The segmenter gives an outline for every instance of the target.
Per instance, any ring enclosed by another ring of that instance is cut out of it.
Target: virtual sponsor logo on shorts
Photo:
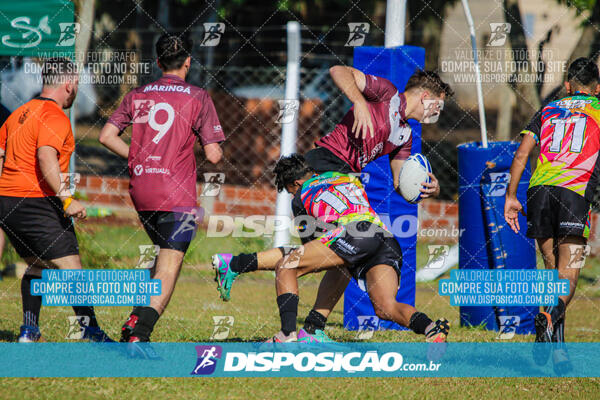
[[[559,223],[559,227],[561,228],[574,229],[584,229],[585,225],[582,223],[574,222],[564,221]]]
[[[339,238],[336,242],[336,246],[340,247],[348,254],[354,255],[357,254],[358,249],[354,246],[345,241],[343,238]]]

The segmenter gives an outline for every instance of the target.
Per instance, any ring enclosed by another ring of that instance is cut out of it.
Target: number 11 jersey
[[[196,182],[196,162],[193,149],[196,138],[204,145],[221,142],[225,139],[213,102],[205,90],[189,84],[179,77],[172,75],[164,75],[156,81],[132,90],[126,95],[118,108],[112,115],[108,121],[123,131],[127,126],[132,125],[131,143],[129,152],[128,165],[130,177],[130,194],[137,211],[175,211],[181,208],[193,207],[197,205]]]
[[[535,170],[530,181],[530,187],[542,185],[563,187],[573,191],[591,201],[600,177],[600,169],[598,153],[600,149],[600,101],[594,96],[576,93],[576,94],[550,103],[541,109],[521,133],[523,135],[532,135],[540,146],[540,153]]]

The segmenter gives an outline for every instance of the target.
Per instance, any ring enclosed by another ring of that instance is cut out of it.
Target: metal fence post
[[[300,73],[300,54],[301,50],[300,37],[300,24],[296,21],[289,21],[286,26],[287,32],[287,58],[285,92],[285,102],[298,101],[299,97]],[[284,220],[291,215],[291,195],[285,192],[278,193],[276,203],[276,217],[278,221],[274,234],[274,247],[290,244],[290,234],[289,225],[284,223]],[[296,110],[296,115],[291,122],[282,123],[281,147],[280,152],[281,156],[292,154],[296,151],[296,144],[298,124],[298,116]],[[284,225],[287,229],[281,229]]]

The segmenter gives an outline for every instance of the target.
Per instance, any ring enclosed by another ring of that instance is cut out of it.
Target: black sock
[[[558,322],[554,327],[552,338],[552,342],[553,342],[557,343],[555,348],[564,348],[565,344],[564,331],[564,323],[565,319],[564,318],[559,321]]]
[[[425,334],[426,328],[433,322],[426,314],[417,311],[411,316],[409,324],[409,329],[418,334]]]
[[[154,327],[160,316],[156,310],[151,307],[137,307],[136,311],[138,316],[138,320],[133,329],[131,336],[139,338],[141,342],[149,341],[149,339]]]
[[[295,294],[291,293],[285,293],[277,297],[277,304],[278,304],[281,322],[281,329],[283,333],[287,336],[292,332],[296,332],[296,323],[298,308],[299,296]]]
[[[560,320],[564,318],[566,307],[566,306],[562,299],[558,298],[558,304],[555,306],[545,306],[544,311],[550,314],[553,326],[554,325],[556,325]]]
[[[39,322],[39,317],[42,301],[42,296],[31,296],[31,280],[41,278],[33,275],[24,275],[21,284],[22,305],[23,313],[23,324],[30,326],[37,327]]]
[[[98,327],[98,325],[95,313],[93,307],[89,306],[72,306],[73,309],[77,317],[89,317],[89,322],[88,326],[91,327]]]
[[[230,267],[233,272],[240,273],[245,273],[254,271],[258,270],[257,253],[252,253],[248,254],[240,254],[231,258]]]
[[[307,333],[311,334],[315,334],[315,330],[324,330],[326,324],[327,318],[320,313],[312,309],[309,313],[305,320],[303,328]]]

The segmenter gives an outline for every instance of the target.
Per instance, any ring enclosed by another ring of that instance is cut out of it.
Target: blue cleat
[[[212,256],[212,264],[215,271],[215,280],[218,284],[217,290],[218,289],[220,296],[223,301],[230,301],[230,294],[233,283],[239,274],[231,270],[230,263],[233,255],[229,253],[219,253]]]
[[[39,328],[40,327],[36,327],[27,325],[22,325],[20,328],[20,334],[18,338],[18,343],[30,343],[37,342],[41,340],[41,334]]]
[[[114,343],[115,341],[110,338],[103,330],[98,327],[91,327],[87,326],[82,329],[84,329],[82,337],[83,340],[89,340],[90,342],[107,343]]]
[[[297,341],[303,343],[335,343],[335,341],[328,337],[328,335],[322,330],[315,330],[315,334],[311,334],[302,328],[299,332],[297,337]]]

